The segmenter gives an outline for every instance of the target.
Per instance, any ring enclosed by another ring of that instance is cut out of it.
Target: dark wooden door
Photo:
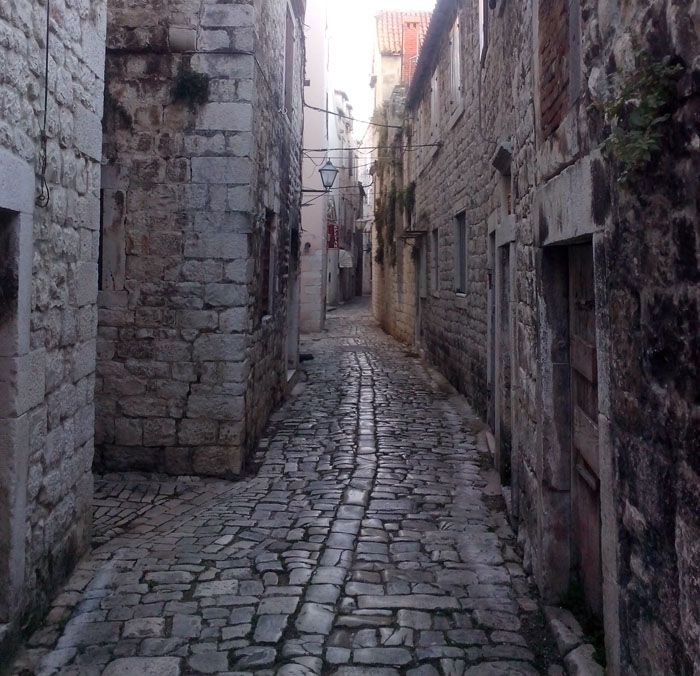
[[[599,458],[597,368],[595,304],[592,245],[587,244],[569,247],[570,343],[572,420],[572,497],[573,559],[580,577],[586,601],[591,611],[598,615],[602,615],[602,591]]]

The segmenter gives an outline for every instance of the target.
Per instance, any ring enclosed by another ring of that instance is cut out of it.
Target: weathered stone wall
[[[129,3],[111,3],[108,36],[107,83],[108,91],[105,132],[104,211],[98,393],[98,467],[110,469],[132,468],[226,476],[237,474],[270,409],[284,391],[288,254],[297,217],[293,210],[298,190],[298,117],[283,122],[286,2],[153,4],[136,8]],[[294,96],[300,100],[301,40],[297,35]],[[208,79],[206,101],[191,98],[199,78]],[[262,276],[270,271],[268,297],[262,299]],[[176,99],[175,87],[184,89],[185,99]],[[263,247],[266,228],[272,235]]]
[[[403,240],[404,231],[409,224],[402,196],[412,177],[411,157],[405,157],[402,148],[405,142],[405,134],[392,128],[400,125],[405,104],[405,87],[396,89],[380,111],[375,114],[375,120],[385,127],[375,127],[373,144],[377,145],[374,181],[374,224],[372,262],[373,269],[372,302],[374,315],[384,330],[406,344],[412,344],[415,338],[416,318],[416,273],[413,247],[420,245],[416,239]]]
[[[439,2],[409,99],[412,143],[442,142],[442,147],[418,150],[404,180],[416,180],[416,213],[424,218],[426,253],[432,258],[430,231],[439,230],[439,281],[433,292],[431,283],[421,311],[424,352],[496,428],[497,454],[509,452],[508,481],[527,561],[546,599],[556,602],[572,582],[573,556],[571,416],[563,404],[570,396],[569,312],[567,247],[591,241],[594,267],[599,471],[603,617],[610,673],[691,673],[699,660],[699,480],[694,438],[698,372],[698,223],[696,177],[698,173],[698,49],[696,7],[634,3],[619,9],[595,3],[498,3],[488,14],[486,51],[480,54],[477,2]],[[665,57],[682,64],[684,73],[671,89],[661,147],[650,166],[623,187],[616,182],[623,168],[599,148],[609,130],[595,104],[610,96],[609,83],[640,67],[641,49],[658,65]],[[375,271],[375,308],[388,330],[399,336],[399,318],[409,305],[397,306],[398,271]],[[463,111],[456,112],[449,91],[449,31],[458,12],[462,29]],[[465,294],[455,293],[454,215],[463,209],[468,227],[468,286]],[[439,123],[430,122],[431,81],[435,66],[440,79]],[[491,165],[497,147],[509,148],[507,162]]]
[[[273,268],[273,294],[270,314],[262,319],[252,333],[251,365],[246,398],[246,446],[251,447],[261,433],[271,410],[286,392],[287,370],[286,338],[288,321],[287,299],[292,281],[299,272],[302,126],[303,122],[302,89],[304,75],[303,6],[297,2],[257,0],[255,4],[256,52],[254,115],[254,131],[253,207],[260,225],[266,210],[275,212],[276,228],[271,264]],[[285,105],[285,35],[288,28],[293,31],[293,55],[291,79],[291,96]],[[256,273],[250,290],[255,294],[259,278]],[[253,243],[253,252],[257,251],[258,243]]]
[[[600,426],[610,438],[614,487],[613,517],[619,529],[618,562],[621,663],[631,673],[693,673],[700,664],[700,462],[697,409],[700,378],[700,208],[697,178],[700,174],[700,18],[697,4],[673,6],[659,2],[620,7],[618,15],[599,12],[598,33],[590,21],[583,26],[583,80],[599,86],[602,74],[634,69],[632,33],[656,63],[669,57],[683,66],[683,73],[675,84],[660,152],[646,172],[621,191],[615,188],[620,166],[593,166],[593,218],[606,222],[597,260],[601,271],[598,291],[606,303],[601,315],[609,321],[609,411]],[[582,135],[593,145],[600,137],[599,118],[587,117]],[[591,11],[586,1],[581,11]]]
[[[88,545],[91,516],[93,437],[98,233],[105,20],[105,2],[52,3],[50,15],[46,183],[51,196],[45,207],[33,204],[41,186],[41,133],[44,109],[44,64],[46,44],[46,5],[22,1],[0,3],[0,228],[4,238],[1,255],[3,271],[13,270],[12,281],[4,275],[0,319],[0,553],[0,656],[9,656],[12,633],[34,613],[40,614],[49,598]]]

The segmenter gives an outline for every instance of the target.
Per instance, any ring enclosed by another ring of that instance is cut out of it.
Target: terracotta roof
[[[430,22],[431,12],[380,11],[376,16],[378,41],[380,52],[385,55],[401,55],[402,51],[403,22],[418,22],[420,27],[419,34],[419,46],[423,43]]]

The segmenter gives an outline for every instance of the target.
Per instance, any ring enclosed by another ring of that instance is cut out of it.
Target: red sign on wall
[[[327,245],[328,249],[337,249],[339,246],[338,240],[339,238],[339,232],[338,223],[328,221],[327,226]]]

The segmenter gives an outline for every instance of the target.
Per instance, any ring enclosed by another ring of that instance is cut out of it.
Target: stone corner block
[[[100,161],[102,156],[102,125],[101,118],[96,114],[79,105],[76,110],[75,115],[75,140],[78,150],[94,160]]]

